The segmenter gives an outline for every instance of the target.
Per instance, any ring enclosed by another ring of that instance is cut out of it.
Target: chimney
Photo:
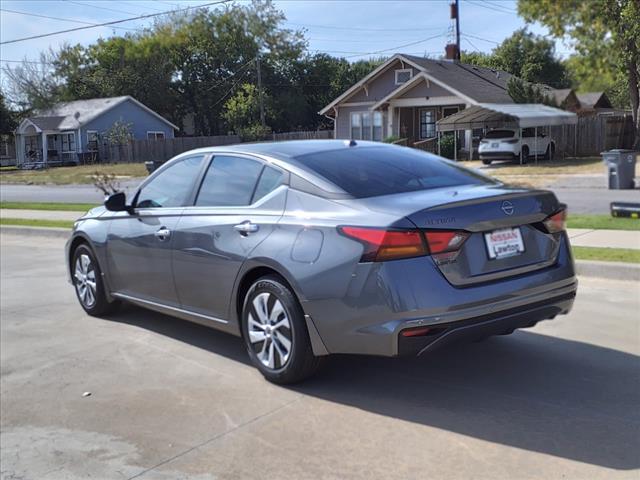
[[[457,45],[455,44],[447,44],[445,47],[445,58],[448,60],[452,60],[454,61],[458,59],[458,52]]]

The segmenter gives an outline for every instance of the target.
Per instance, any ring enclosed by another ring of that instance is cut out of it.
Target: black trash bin
[[[615,149],[606,152],[602,152],[603,161],[607,167],[608,177],[608,189],[634,189],[634,183],[636,159],[638,153],[632,150],[619,149]]]
[[[144,163],[147,170],[149,174],[153,173],[156,169],[160,167],[163,163],[162,161],[145,161]]]

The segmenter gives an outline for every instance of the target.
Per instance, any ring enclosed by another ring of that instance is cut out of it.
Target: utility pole
[[[266,123],[265,121],[265,117],[264,102],[262,84],[261,73],[260,54],[258,53],[256,57],[257,79],[259,99],[260,115],[260,122],[262,127],[265,127]]]
[[[460,20],[459,0],[455,0],[455,6],[456,14],[455,18],[456,22],[456,60],[460,61],[461,57],[461,53],[460,47],[461,49],[460,40]]]

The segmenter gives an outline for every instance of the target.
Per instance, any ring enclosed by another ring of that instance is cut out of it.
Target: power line
[[[308,27],[315,28],[336,29],[341,30],[357,31],[380,32],[395,32],[418,31],[441,30],[441,27],[422,27],[410,28],[388,29],[356,27],[345,27],[334,25],[324,25],[304,24],[289,22],[285,22],[286,24],[306,28]]]
[[[495,12],[504,13],[510,14],[517,13],[515,10],[503,9],[502,8],[504,7],[499,7],[495,5],[489,4],[486,2],[477,2],[473,0],[465,0],[472,5],[482,7],[484,8]]]
[[[445,36],[447,33],[440,33],[440,34],[420,40],[413,42],[389,48],[366,53],[364,54],[360,54],[352,55],[345,58],[352,58],[357,56],[366,55],[373,55],[387,52],[392,51],[396,51],[403,48],[419,44],[436,38]]]
[[[97,24],[80,20],[64,18],[51,16],[32,13],[0,8],[0,11],[10,13],[34,17],[49,19],[74,23],[87,25],[96,26]],[[115,26],[111,28],[133,31],[142,31],[136,28],[120,27],[115,27]]]
[[[501,44],[500,43],[500,42],[493,40],[488,39],[471,34],[467,33],[462,33],[463,36],[469,37],[497,45]]]
[[[123,0],[118,0],[116,3],[132,6],[135,6],[136,8],[140,5],[138,4],[134,4],[129,2],[121,1]],[[162,12],[166,10],[160,9],[146,5],[144,5],[144,8],[150,8],[150,9],[158,12]]]
[[[64,1],[75,5],[89,7],[117,13],[123,13],[129,15],[137,15],[136,13],[122,10],[114,9],[86,3],[69,0],[62,0]]]
[[[165,12],[141,15],[134,17],[97,24],[69,29],[37,35],[1,42],[0,45],[9,44],[40,38],[66,33],[93,28],[113,25],[130,21],[145,19],[167,14],[176,13],[189,10],[227,3],[232,0],[219,0],[217,1],[208,3]]]

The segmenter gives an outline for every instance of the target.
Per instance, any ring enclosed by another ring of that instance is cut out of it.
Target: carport
[[[440,154],[440,140],[443,132],[455,132],[462,130],[505,128],[519,129],[520,140],[522,137],[522,129],[534,127],[535,131],[535,142],[537,142],[537,128],[569,124],[577,125],[577,114],[541,104],[503,104],[483,103],[471,107],[439,120],[436,124],[436,130],[438,138],[438,154]],[[457,135],[454,134],[454,159],[457,160]],[[522,148],[520,154],[520,164],[522,164]],[[537,152],[534,157],[537,163]]]

